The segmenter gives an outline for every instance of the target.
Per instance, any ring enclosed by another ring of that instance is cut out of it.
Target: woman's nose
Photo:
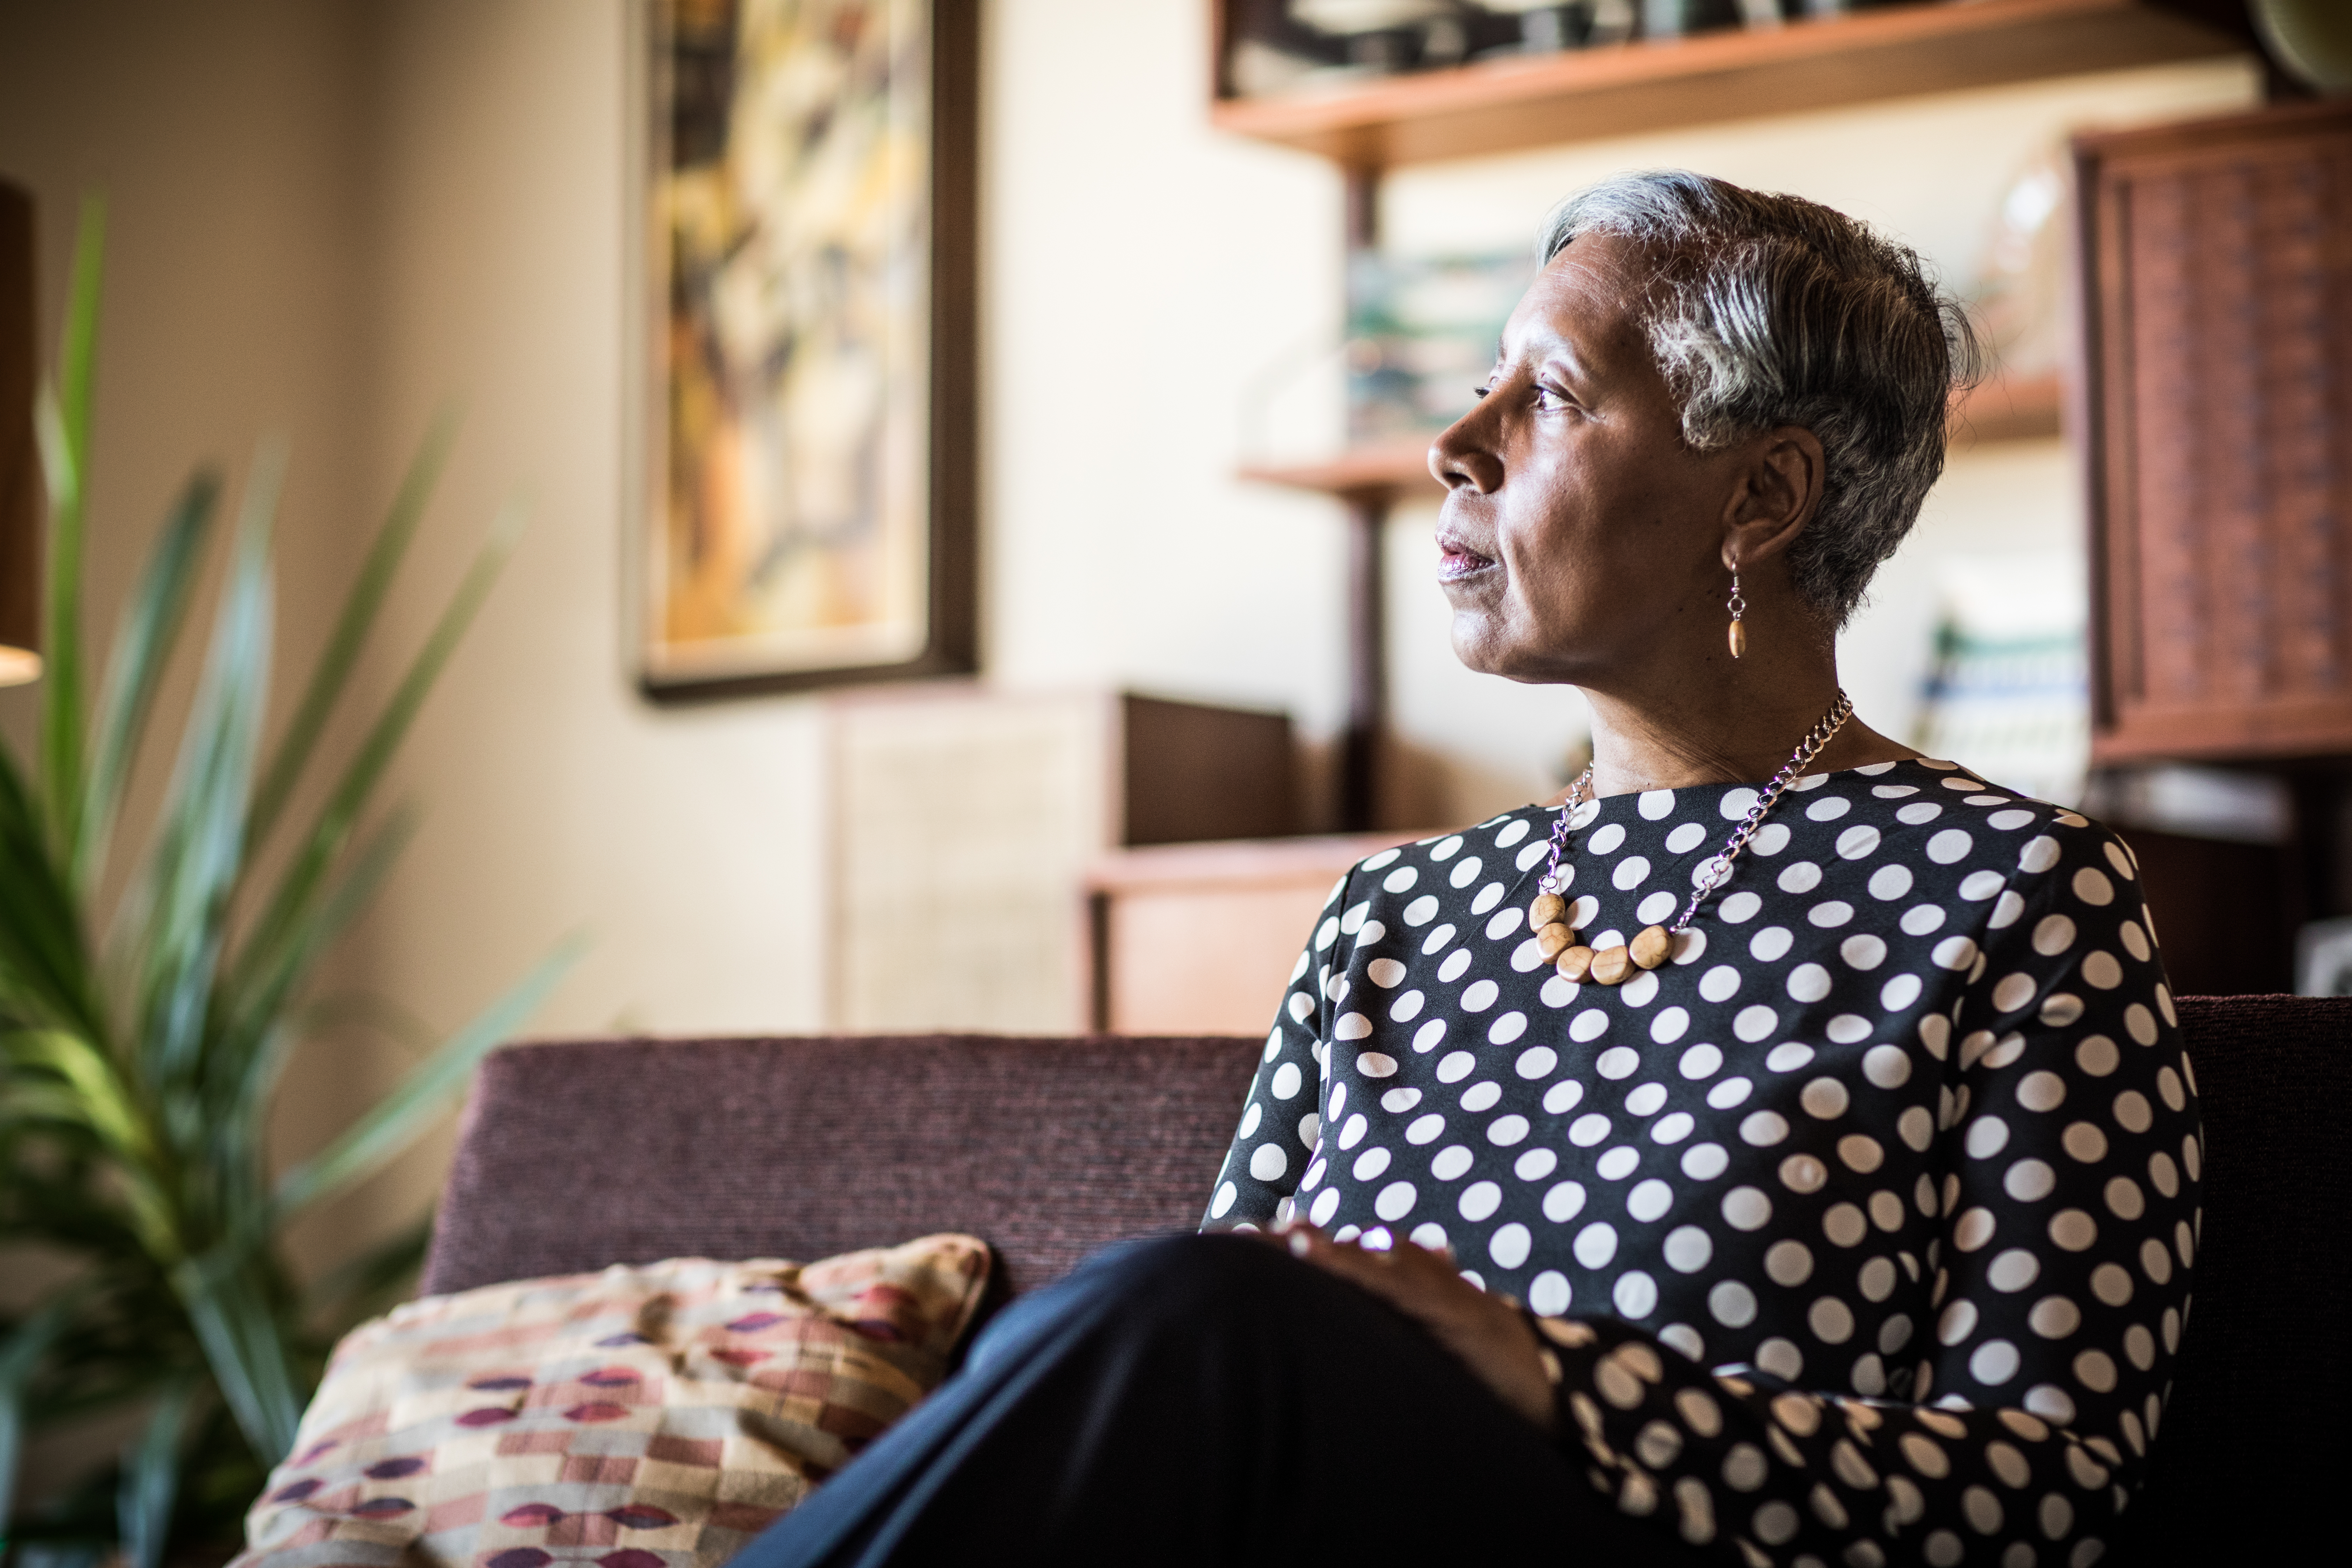
[[[1494,492],[1503,482],[1503,464],[1486,437],[1490,433],[1481,427],[1491,423],[1479,417],[1487,411],[1484,402],[1459,418],[1433,442],[1428,454],[1428,468],[1434,478],[1449,490],[1466,488],[1483,495]]]

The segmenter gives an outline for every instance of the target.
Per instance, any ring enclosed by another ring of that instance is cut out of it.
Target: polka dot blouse
[[[1524,1300],[1559,1358],[1562,1426],[1620,1505],[1740,1564],[2088,1564],[2131,1495],[2161,1415],[2189,1304],[2201,1152],[2190,1073],[2128,849],[2084,816],[1984,784],[1945,762],[1907,762],[1800,778],[1663,966],[1614,989],[1561,980],[1539,954],[1526,915],[1544,868],[1551,814],[1537,806],[1365,859],[1341,880],[1297,965],[1208,1211],[1209,1226],[1262,1225],[1299,1213],[1340,1237],[1451,1247],[1467,1279]],[[1579,807],[1564,867],[1571,922],[1598,948],[1672,920],[1756,792],[1709,786],[1611,797]]]

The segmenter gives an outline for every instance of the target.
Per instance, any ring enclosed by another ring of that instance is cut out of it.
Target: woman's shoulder
[[[1358,860],[1333,888],[1334,900],[1346,894],[1358,900],[1378,892],[1400,894],[1447,885],[1465,886],[1503,864],[1523,872],[1548,852],[1553,807],[1532,804],[1491,816],[1476,825],[1434,834],[1384,848]]]
[[[1876,826],[1880,843],[1897,853],[1914,849],[1938,865],[1971,862],[1984,868],[2013,860],[2013,868],[2032,875],[2070,863],[2110,866],[2127,878],[2137,873],[2128,847],[2105,825],[2070,806],[2012,790],[1958,763],[1922,757],[1800,778],[1790,788],[1790,802],[1804,816],[1847,816]]]

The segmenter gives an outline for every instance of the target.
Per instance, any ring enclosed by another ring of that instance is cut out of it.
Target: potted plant
[[[266,1118],[289,1056],[352,1016],[315,993],[317,963],[379,889],[415,822],[405,808],[369,817],[387,765],[513,547],[517,519],[503,517],[388,700],[303,821],[293,808],[416,527],[453,433],[446,417],[425,441],[364,559],[323,651],[272,748],[262,745],[272,658],[271,537],[283,448],[263,445],[224,543],[227,558],[193,701],[156,817],[136,837],[121,822],[126,784],[156,722],[156,692],[175,658],[224,500],[220,478],[199,469],[179,495],[144,565],[87,705],[79,607],[103,211],[85,204],[61,350],[37,418],[50,509],[37,754],[28,764],[0,742],[0,1247],[46,1248],[64,1260],[61,1281],[27,1313],[0,1320],[0,1528],[5,1528],[26,1434],[107,1411],[138,1411],[141,1433],[115,1464],[11,1535],[19,1559],[92,1560],[118,1546],[129,1568],[153,1568],[165,1555],[234,1548],[236,1519],[291,1437],[335,1336],[403,1285],[424,1247],[421,1226],[317,1279],[301,1279],[285,1252],[287,1226],[308,1207],[383,1164],[442,1109],[482,1055],[521,1023],[576,956],[569,942],[419,1062],[396,1090],[293,1169],[271,1171],[265,1149]],[[136,840],[142,857],[101,908],[109,858]]]

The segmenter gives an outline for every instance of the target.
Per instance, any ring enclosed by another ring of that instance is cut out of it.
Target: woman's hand
[[[1391,1250],[1367,1249],[1353,1242],[1335,1242],[1311,1225],[1295,1222],[1277,1228],[1271,1238],[1297,1257],[1370,1292],[1421,1325],[1510,1407],[1549,1435],[1557,1429],[1554,1384],[1537,1336],[1519,1310],[1460,1278],[1450,1251],[1433,1251],[1401,1239]]]

